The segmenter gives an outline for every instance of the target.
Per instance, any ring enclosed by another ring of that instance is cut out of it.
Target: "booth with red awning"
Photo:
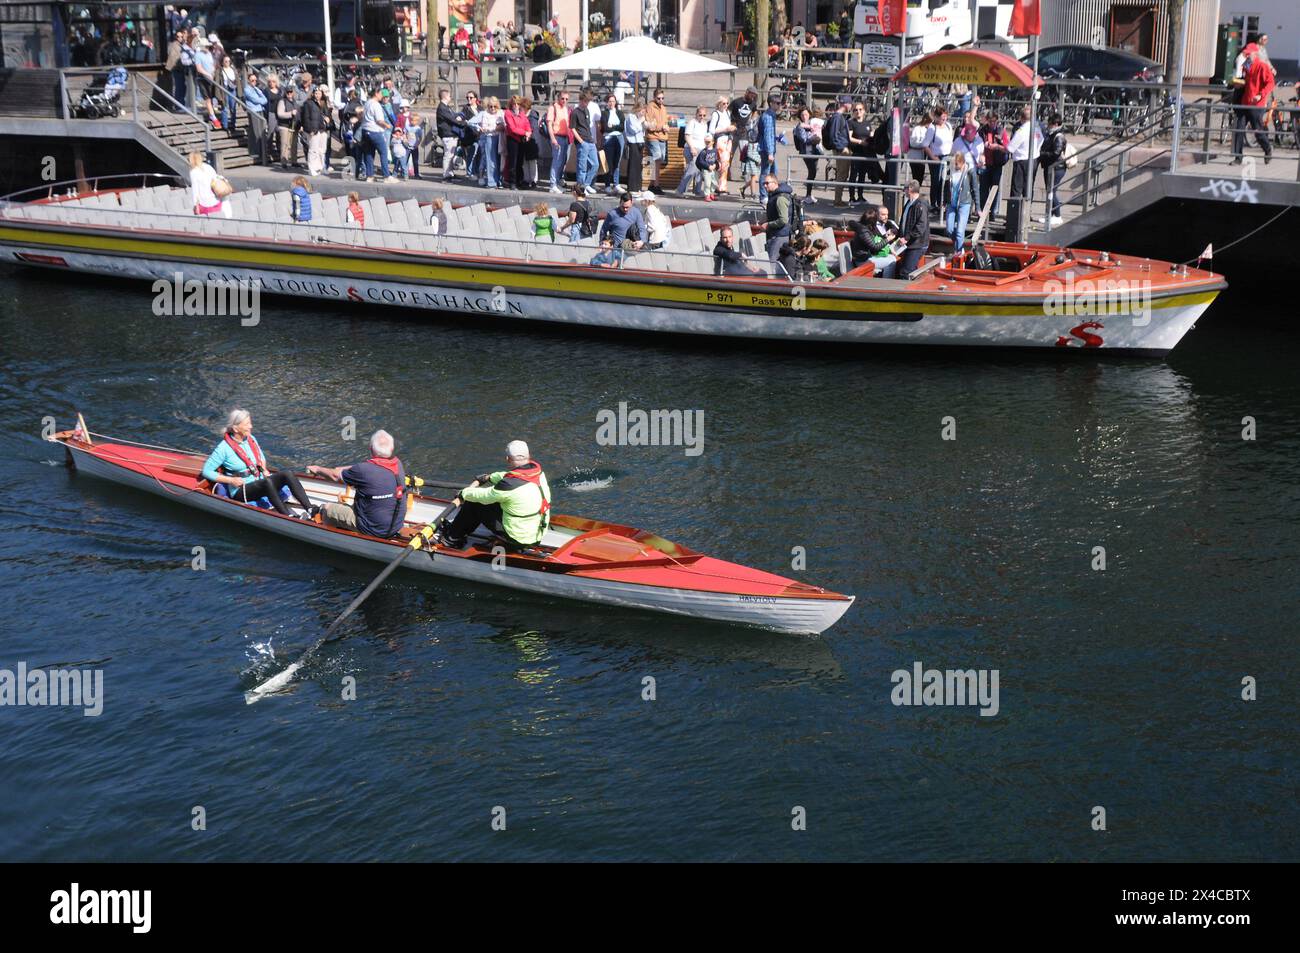
[[[905,81],[915,84],[940,84],[963,83],[969,85],[1027,88],[1042,82],[1041,78],[1036,78],[1033,70],[1015,58],[996,51],[973,49],[941,50],[922,57],[907,65],[892,77],[893,82]]]

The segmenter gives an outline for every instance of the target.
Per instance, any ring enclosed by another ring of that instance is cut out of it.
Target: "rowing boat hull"
[[[566,574],[531,571],[440,553],[421,551],[408,558],[402,567],[460,580],[584,602],[684,616],[802,635],[819,635],[842,617],[854,600],[849,596],[799,598],[655,586]],[[158,479],[158,473],[145,472],[107,460],[74,441],[64,441],[77,471],[173,500],[184,505],[302,542],[379,563],[389,563],[400,551],[403,544],[333,530],[305,521],[279,516],[267,510],[236,504],[203,491],[183,489]],[[325,499],[338,489],[322,481],[303,479],[303,485],[315,499]],[[435,518],[445,503],[437,503],[425,516]]]
[[[416,260],[334,250],[295,250],[251,242],[242,245],[174,237],[127,238],[104,231],[93,236],[50,227],[11,227],[0,222],[0,254],[24,265],[148,281],[249,282],[265,294],[347,303],[361,309],[385,309],[405,313],[454,312],[489,321],[512,320],[645,332],[809,342],[1067,349],[1164,354],[1173,348],[1213,302],[1223,284],[1190,283],[1185,290],[1159,290],[1141,314],[1054,313],[1039,294],[992,294],[958,296],[902,290],[834,294],[830,285],[796,289],[788,283],[676,278],[651,273],[465,260],[453,256]]]

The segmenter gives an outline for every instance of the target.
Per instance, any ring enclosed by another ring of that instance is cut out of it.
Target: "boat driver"
[[[506,446],[507,469],[478,476],[472,484],[461,491],[451,505],[459,508],[451,522],[441,529],[439,539],[442,545],[457,549],[464,548],[468,536],[480,526],[520,547],[533,546],[541,541],[550,521],[550,488],[540,464],[532,460],[526,443],[516,439]]]

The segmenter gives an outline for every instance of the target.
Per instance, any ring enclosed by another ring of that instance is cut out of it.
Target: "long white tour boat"
[[[853,603],[855,597],[704,555],[642,529],[555,513],[541,542],[532,548],[508,550],[483,534],[472,536],[465,550],[433,545],[406,558],[403,568],[551,597],[691,617],[803,635],[820,634],[840,619]],[[373,537],[215,495],[200,473],[205,456],[92,434],[81,423],[76,429],[57,433],[49,439],[64,446],[69,464],[77,470],[308,544],[387,564],[422,530],[436,524],[449,508],[451,502],[411,492],[402,535],[391,540]],[[349,491],[344,485],[304,474],[297,475],[314,505],[345,500]]]
[[[0,200],[0,259],[41,268],[147,280],[255,287],[259,293],[349,303],[360,309],[457,312],[488,322],[531,321],[641,331],[767,340],[1094,350],[1163,354],[1174,348],[1227,284],[1219,274],[1146,258],[1043,245],[983,243],[987,256],[928,257],[910,280],[876,277],[871,262],[852,268],[847,233],[822,229],[840,274],[832,280],[796,281],[775,273],[764,252],[762,225],[734,222],[739,245],[763,271],[747,277],[715,276],[712,252],[721,224],[704,219],[676,223],[666,250],[629,252],[619,267],[594,267],[595,237],[575,243],[533,239],[531,212],[521,207],[447,206],[446,234],[432,233],[430,207],[414,201],[365,200],[365,229],[346,223],[346,198],[315,195],[312,224],[290,222],[290,192],[239,191],[226,200],[228,215],[194,215],[189,190],[169,184],[112,189],[101,179],[94,189],[66,194],[53,187]]]

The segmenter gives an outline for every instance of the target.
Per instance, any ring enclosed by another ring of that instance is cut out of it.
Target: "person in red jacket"
[[[504,117],[506,132],[506,151],[504,173],[504,184],[510,188],[523,188],[525,183],[524,164],[527,157],[527,142],[532,139],[532,129],[528,114],[524,109],[522,97],[515,95],[509,101],[509,108]]]
[[[1255,138],[1264,153],[1266,164],[1271,161],[1272,148],[1263,124],[1262,119],[1275,85],[1274,69],[1265,57],[1257,51],[1245,65],[1243,75],[1244,83],[1240,97],[1240,106],[1237,111],[1233,140],[1234,165],[1242,163],[1246,139],[1246,127],[1250,126],[1255,132]]]

